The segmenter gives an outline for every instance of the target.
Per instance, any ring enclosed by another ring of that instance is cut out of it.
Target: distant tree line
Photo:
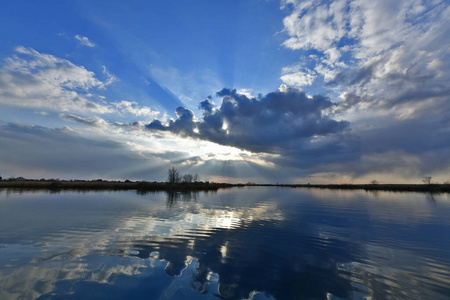
[[[197,182],[199,181],[199,177],[197,173],[193,175],[189,173],[183,174],[181,174],[179,170],[172,166],[173,167],[169,168],[168,173],[167,182],[172,183],[188,183]]]

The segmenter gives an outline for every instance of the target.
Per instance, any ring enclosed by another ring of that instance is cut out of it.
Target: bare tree
[[[193,177],[193,182],[198,182],[199,180],[199,175],[196,173]]]
[[[168,176],[167,181],[170,183],[177,183],[181,181],[181,176],[179,172],[176,168],[172,166],[168,171]]]
[[[192,175],[188,173],[186,174],[184,174],[183,177],[183,182],[187,183],[191,183],[193,180],[193,175]]]
[[[421,181],[425,184],[431,184],[431,181],[432,177],[431,176],[427,176]]]
[[[374,185],[378,184],[378,181],[376,180],[372,180],[371,179],[370,184]]]

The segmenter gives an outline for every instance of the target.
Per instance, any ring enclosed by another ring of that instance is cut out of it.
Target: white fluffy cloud
[[[449,148],[450,133],[448,129],[450,125],[450,60],[450,2],[440,0],[380,0],[376,1],[356,0],[314,1],[284,0],[281,7],[290,14],[284,19],[285,32],[289,35],[283,46],[304,54],[297,70],[290,67],[282,69],[282,82],[291,85],[308,84],[307,74],[312,74],[323,80],[338,104],[336,112],[344,119],[350,120],[352,132],[360,138],[361,158],[355,158],[353,163],[345,163],[334,169],[331,165],[323,166],[326,173],[332,170],[341,174],[353,172],[353,176],[359,177],[372,173],[386,174],[390,172],[404,178],[429,174],[444,174]]]
[[[138,117],[142,117],[153,118],[157,117],[160,113],[154,110],[153,110],[149,107],[143,106],[139,106],[137,102],[131,101],[127,101],[123,100],[119,102],[115,102],[111,103],[115,108],[118,112],[128,113]]]
[[[0,103],[14,106],[35,108],[66,112],[71,111],[82,112],[105,113],[112,112],[111,108],[103,103],[93,101],[88,99],[90,90],[103,89],[105,84],[96,78],[94,73],[74,64],[67,60],[50,55],[40,53],[34,49],[22,47],[16,47],[17,54],[7,59],[0,70]]]
[[[75,35],[74,38],[79,41],[80,44],[84,46],[91,47],[95,47],[95,44],[86,37],[78,35]]]
[[[450,82],[450,64],[444,58],[450,54],[450,4],[444,1],[406,0],[393,1],[387,0],[374,1],[354,0],[316,1],[287,0],[283,2],[283,9],[289,9],[290,13],[284,20],[285,31],[290,36],[283,44],[290,49],[314,50],[321,54],[307,57],[312,64],[315,73],[333,86],[336,91],[358,97],[362,102],[369,103],[374,108],[386,110],[395,107],[398,117],[407,115],[413,117],[426,107],[435,106],[444,102],[449,91],[446,82]],[[301,73],[291,73],[282,75],[281,79],[286,83],[294,85],[297,81],[305,85],[310,82],[307,76],[308,72],[303,69]],[[404,107],[407,101],[408,108]]]
[[[286,30],[290,38],[284,42],[284,45],[292,49],[315,49],[323,51],[329,48],[337,41],[338,41],[346,35],[346,26],[347,20],[344,11],[346,7],[346,0],[341,0],[332,2],[326,1],[311,1],[288,0],[284,1],[284,7],[291,3],[293,7],[293,12],[285,18],[283,22]]]
[[[290,86],[300,87],[304,86],[308,86],[312,84],[317,76],[314,71],[303,68],[299,65],[293,65],[295,66],[290,66],[282,69],[282,74],[283,74],[280,78],[284,83]]]
[[[291,37],[283,43],[287,47],[293,49],[314,49],[324,52],[334,47],[342,47],[350,43],[354,43],[352,47],[355,52],[355,58],[368,59],[405,41],[421,35],[431,29],[437,18],[445,15],[445,9],[449,6],[441,1],[405,0],[394,1],[384,0],[376,1],[354,0],[316,1],[284,0],[283,9],[290,7],[292,11],[283,21],[287,34]],[[344,38],[348,39],[344,43],[340,43]]]
[[[311,84],[315,76],[322,77],[327,86],[341,95],[343,108],[356,107],[370,108],[376,114],[390,114],[399,119],[417,118],[426,114],[436,114],[438,109],[445,112],[450,110],[449,94],[450,70],[449,60],[444,58],[450,54],[450,5],[447,1],[405,0],[394,1],[386,0],[375,1],[353,0],[317,1],[284,0],[282,8],[291,12],[284,20],[285,30],[289,37],[283,44],[292,49],[314,50],[318,53],[302,59],[302,66],[309,66],[309,69],[282,71],[281,79],[285,84],[298,86]]]
[[[68,114],[74,113],[84,115],[109,114],[123,115],[124,114],[139,118],[154,119],[160,113],[145,106],[140,106],[136,101],[122,101],[108,103],[100,93],[118,79],[109,73],[105,66],[102,67],[103,75],[107,77],[105,82],[99,81],[93,72],[82,66],[76,65],[68,60],[59,58],[52,55],[41,53],[31,48],[17,47],[15,50],[16,54],[6,60],[0,68],[0,104],[18,107],[38,109],[45,112],[45,110]]]

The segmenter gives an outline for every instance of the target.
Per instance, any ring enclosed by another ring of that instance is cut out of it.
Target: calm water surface
[[[28,192],[0,191],[0,299],[450,299],[450,198],[449,194],[431,195],[416,193],[401,193],[275,188],[235,188],[211,193],[168,193],[164,192],[141,194],[134,192]]]

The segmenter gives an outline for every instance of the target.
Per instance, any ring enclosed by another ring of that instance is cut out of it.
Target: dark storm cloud
[[[203,122],[199,123],[199,130],[201,135],[214,142],[223,143],[256,152],[279,153],[279,148],[289,144],[294,140],[307,140],[316,135],[323,136],[343,131],[348,127],[349,123],[345,121],[336,121],[324,115],[324,111],[334,105],[330,100],[322,96],[314,96],[311,100],[302,92],[296,89],[289,89],[285,92],[273,92],[259,99],[249,98],[245,95],[239,94],[234,90],[224,89],[216,94],[223,99],[221,105],[217,110],[210,114],[206,112],[203,117]]]
[[[290,158],[302,161],[300,155],[311,153],[311,158],[314,152],[319,151],[325,156],[329,155],[334,156],[333,152],[337,153],[346,152],[340,148],[348,147],[345,137],[349,128],[349,122],[335,120],[327,115],[327,111],[336,105],[327,98],[319,95],[310,97],[296,88],[286,88],[284,92],[278,91],[254,99],[230,89],[224,89],[218,92],[217,96],[223,98],[220,107],[215,107],[209,98],[200,103],[200,108],[204,110],[202,120],[196,120],[191,110],[179,107],[176,111],[178,118],[164,125],[157,119],[145,127],[150,130],[169,131],[176,134],[211,141],[223,145],[232,146],[254,152],[286,155]],[[333,138],[333,136],[343,136],[342,140]]]
[[[201,102],[200,103],[199,108],[202,109],[204,114],[208,114],[212,113],[213,107],[214,109],[214,105],[211,101],[212,97],[210,95],[208,98]]]
[[[182,136],[194,136],[194,128],[197,128],[194,120],[194,116],[193,112],[187,109],[179,106],[176,110],[176,114],[178,118],[175,121],[171,120],[168,126],[164,126],[159,120],[155,120],[145,127],[151,130],[170,131],[174,133],[178,134]]]

